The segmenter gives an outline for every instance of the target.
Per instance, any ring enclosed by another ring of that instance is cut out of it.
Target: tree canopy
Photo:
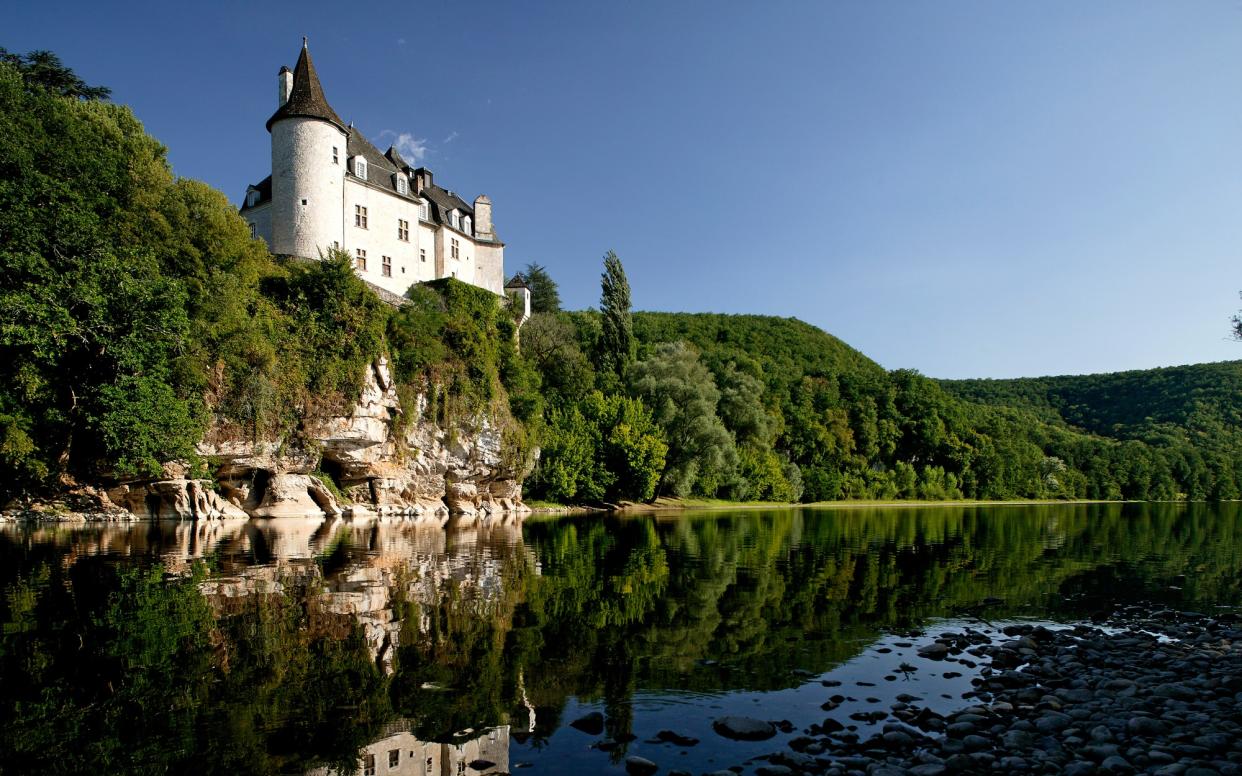
[[[550,313],[561,312],[561,303],[558,286],[544,267],[537,263],[531,262],[522,270],[522,274],[531,293],[531,313]]]

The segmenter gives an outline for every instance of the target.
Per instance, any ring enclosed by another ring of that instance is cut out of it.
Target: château
[[[283,66],[278,73],[278,108],[265,124],[271,136],[271,175],[248,187],[240,212],[255,236],[263,238],[275,255],[316,259],[337,248],[352,256],[357,273],[369,283],[392,294],[403,295],[412,284],[440,278],[452,277],[504,295],[503,245],[493,227],[490,200],[482,194],[469,203],[450,190],[437,186],[430,169],[410,167],[394,146],[382,153],[351,124],[344,123],[327,101],[305,40],[293,71]]]

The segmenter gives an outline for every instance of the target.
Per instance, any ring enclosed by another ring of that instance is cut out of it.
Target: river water
[[[0,774],[344,773],[454,776],[483,773],[623,773],[630,754],[696,774],[739,764],[748,774],[811,724],[831,718],[865,733],[904,696],[943,710],[970,705],[979,662],[967,654],[937,662],[916,655],[919,647],[943,632],[990,634],[1011,621],[1073,622],[1130,604],[1212,612],[1242,604],[1242,513],[1237,505],[1113,505],[741,510],[533,519],[520,526],[454,522],[447,529],[406,523],[291,520],[190,523],[0,526]],[[741,742],[720,736],[711,722],[728,714],[786,723],[770,741]]]

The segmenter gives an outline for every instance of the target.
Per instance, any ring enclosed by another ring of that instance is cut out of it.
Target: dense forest
[[[88,86],[46,53],[24,56],[0,53],[0,359],[0,499],[93,481],[156,475],[165,461],[184,460],[210,475],[194,448],[209,427],[225,427],[236,437],[298,443],[303,419],[345,409],[359,393],[366,365],[383,355],[392,360],[400,394],[426,394],[433,419],[442,423],[485,415],[504,429],[507,457],[533,464],[526,495],[560,503],[611,503],[670,495],[787,502],[847,499],[1233,499],[1242,481],[1238,364],[1221,364],[1104,376],[1016,381],[937,382],[909,370],[888,371],[834,337],[800,321],[770,317],[635,312],[621,259],[605,255],[599,311],[562,312],[555,282],[539,264],[524,268],[536,314],[519,331],[511,310],[485,291],[449,279],[411,288],[401,308],[384,305],[338,253],[318,262],[278,261],[255,239],[225,197],[202,183],[174,177],[161,147],[125,107],[106,102],[107,90]]]
[[[671,429],[669,461],[656,492],[731,498],[816,501],[849,498],[954,498],[1237,499],[1242,460],[1237,428],[1242,409],[1238,364],[1209,365],[1089,378],[1055,378],[1044,381],[991,381],[939,382],[908,370],[887,371],[837,339],[800,321],[769,317],[702,314],[633,313],[636,361],[628,373],[624,391],[641,399],[656,413],[659,428]],[[553,313],[556,323],[533,321],[537,328],[563,329],[574,341],[560,349],[568,355],[545,380],[550,405],[573,404],[590,375],[570,379],[571,391],[557,391],[566,363],[597,364],[601,313]],[[566,411],[553,416],[546,433],[550,459],[555,462],[561,433],[572,438],[575,429],[556,423]],[[556,497],[573,497],[543,475],[546,459],[531,483]],[[1044,386],[1080,386],[1058,392]],[[597,384],[615,383],[607,373]]]

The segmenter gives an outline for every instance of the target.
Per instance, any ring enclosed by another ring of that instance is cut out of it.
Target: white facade
[[[347,143],[347,135],[331,123],[314,118],[290,117],[272,124],[271,231],[270,249],[276,254],[316,258],[336,241],[341,240],[342,224],[339,214],[343,182],[340,165],[334,168],[330,161],[333,147],[343,152]]]
[[[490,200],[481,195],[471,205],[452,192],[435,185],[431,171],[411,168],[393,148],[382,154],[352,126],[345,126],[327,103],[304,44],[296,69],[281,68],[278,83],[278,109],[268,122],[272,146],[272,175],[248,189],[240,214],[276,255],[317,259],[337,247],[354,258],[356,271],[363,279],[393,294],[404,295],[412,284],[451,276],[501,295],[504,291],[503,244],[497,239],[492,225]]]

